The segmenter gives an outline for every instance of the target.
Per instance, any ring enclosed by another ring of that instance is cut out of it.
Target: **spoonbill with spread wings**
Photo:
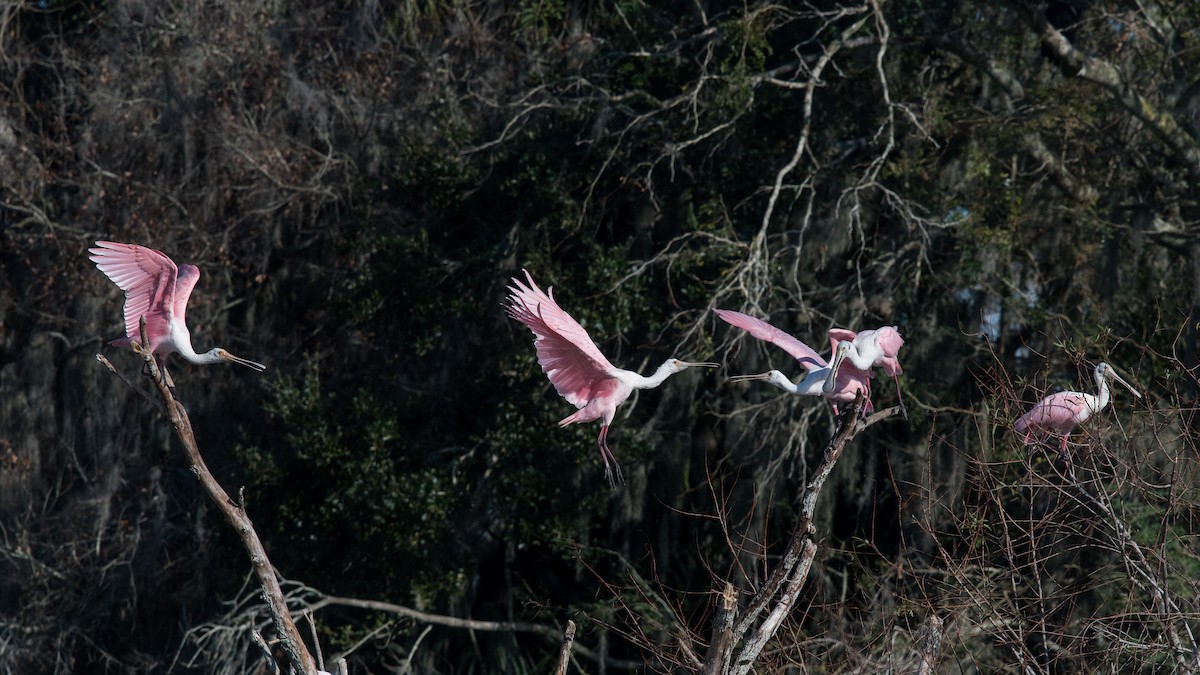
[[[198,267],[188,264],[178,266],[163,253],[143,246],[99,240],[94,248],[89,249],[90,258],[104,274],[125,292],[124,318],[127,335],[109,343],[116,345],[129,345],[140,340],[140,318],[146,318],[146,333],[151,353],[163,355],[163,364],[170,352],[178,352],[183,359],[195,364],[236,363],[262,372],[267,367],[262,364],[237,357],[219,347],[198,354],[191,345],[190,333],[185,323],[185,312],[190,295],[200,276]]]
[[[852,363],[842,365],[839,371],[835,371],[816,351],[798,339],[760,319],[733,310],[715,309],[715,313],[726,322],[748,332],[758,339],[777,345],[796,359],[808,373],[799,383],[794,383],[780,371],[774,370],[759,375],[736,376],[730,379],[735,381],[754,380],[764,380],[792,394],[815,396],[823,396],[830,402],[835,415],[839,414],[837,404],[853,402],[859,390],[864,394],[863,412],[870,412],[874,409],[870,397],[869,373],[859,369]]]
[[[559,394],[579,410],[560,421],[560,426],[602,419],[598,444],[605,467],[605,475],[612,486],[624,482],[620,468],[607,444],[607,434],[618,406],[630,396],[634,389],[650,389],[660,386],[669,376],[691,367],[718,367],[716,363],[684,361],[672,358],[667,360],[649,377],[616,367],[601,353],[584,328],[555,302],[551,289],[545,294],[534,282],[528,271],[524,270],[527,284],[513,277],[506,308],[508,315],[530,328],[535,335],[535,346],[539,363]]]

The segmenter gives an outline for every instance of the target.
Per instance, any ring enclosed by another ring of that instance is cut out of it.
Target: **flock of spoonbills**
[[[691,367],[719,367],[717,363],[668,359],[649,377],[614,366],[599,350],[584,328],[554,301],[552,290],[543,293],[526,270],[524,282],[513,277],[506,306],[507,314],[533,331],[539,364],[559,394],[578,409],[559,422],[559,426],[602,420],[597,442],[610,484],[623,482],[620,468],[607,444],[607,434],[618,406],[636,389],[654,389],[672,375]],[[218,347],[200,354],[194,350],[185,321],[186,303],[201,274],[194,265],[177,265],[161,252],[133,244],[99,241],[88,251],[97,268],[125,292],[124,314],[126,335],[110,344],[128,345],[141,342],[141,320],[145,318],[147,346],[165,365],[167,355],[174,352],[193,364],[236,363],[262,372],[265,365],[237,357]],[[829,361],[800,340],[762,320],[739,312],[716,308],[718,318],[786,351],[807,373],[798,383],[776,369],[763,374],[736,376],[730,380],[764,380],[792,394],[825,397],[837,416],[837,405],[852,402],[862,394],[864,414],[872,411],[870,380],[876,367],[897,380],[902,371],[897,354],[905,342],[895,326],[857,332],[836,328],[828,331],[832,356]],[[1067,391],[1047,396],[1016,421],[1015,428],[1026,444],[1045,441],[1053,434],[1062,435],[1061,448],[1066,450],[1067,438],[1074,428],[1106,407],[1111,397],[1109,379],[1119,382],[1139,398],[1141,394],[1106,363],[1099,363],[1094,372],[1098,395]]]

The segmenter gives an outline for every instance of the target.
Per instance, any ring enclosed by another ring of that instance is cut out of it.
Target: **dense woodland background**
[[[941,672],[1157,672],[1196,670],[1200,624],[1196,410],[1200,290],[1200,5],[1189,0],[785,3],[520,0],[379,3],[35,1],[0,4],[0,665],[5,673],[266,673],[247,627],[271,631],[244,552],[197,485],[161,415],[95,360],[102,352],[136,381],[141,362],[105,342],[121,334],[120,293],[85,257],[96,238],[147,244],[203,271],[187,315],[197,349],[217,345],[270,366],[262,376],[238,367],[176,367],[176,379],[210,466],[230,491],[240,488],[298,612],[309,604],[325,657],[345,654],[352,673],[544,673],[552,670],[565,621],[579,623],[573,672],[695,672],[705,651],[718,592],[731,581],[744,599],[771,566],[795,522],[796,500],[835,426],[826,404],[727,376],[798,365],[714,319],[714,306],[755,313],[824,350],[828,327],[900,326],[907,413],[866,430],[839,461],[814,522],[820,551],[797,608],[762,655],[756,672],[909,671],[935,616],[943,625]],[[571,411],[538,369],[528,330],[503,315],[505,286],[524,266],[581,322],[615,364],[646,373],[668,356],[723,362],[721,371],[688,371],[625,404],[609,437],[630,484],[610,490],[595,447],[596,425],[556,428]],[[1123,389],[1066,451],[1023,445],[1010,424],[1031,403],[1055,388],[1092,390],[1091,368],[1102,359],[1120,367],[1147,396],[1136,401]],[[346,599],[381,601],[438,615],[492,622],[490,631],[438,625]],[[876,406],[896,404],[895,385],[876,379]]]

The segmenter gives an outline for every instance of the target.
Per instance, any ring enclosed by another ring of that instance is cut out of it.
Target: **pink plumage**
[[[124,315],[126,336],[110,342],[121,346],[141,341],[140,318],[146,317],[146,331],[150,349],[154,353],[169,353],[176,350],[171,341],[171,321],[184,323],[187,301],[200,276],[198,268],[192,265],[178,266],[161,252],[141,246],[99,240],[94,248],[89,249],[90,258],[104,274],[126,293]]]
[[[535,335],[535,347],[539,363],[559,394],[577,408],[584,408],[595,402],[587,414],[577,413],[562,421],[560,425],[605,418],[605,424],[611,423],[617,405],[632,392],[626,390],[620,400],[607,406],[619,392],[616,369],[600,351],[583,327],[560,307],[553,298],[553,288],[548,295],[542,291],[525,270],[528,285],[514,278],[507,310],[510,317],[528,326]]]
[[[865,370],[875,367],[881,367],[887,375],[895,377],[903,372],[898,360],[898,352],[904,344],[904,340],[895,325],[856,332],[851,330],[838,328],[830,329],[829,335],[836,348],[838,342],[846,341],[851,343],[855,349],[848,356],[856,367]]]
[[[624,482],[619,466],[607,444],[607,432],[615,416],[617,407],[627,399],[635,388],[655,388],[671,375],[689,367],[717,367],[716,363],[695,363],[669,359],[661,365],[653,376],[647,377],[614,366],[600,351],[583,327],[560,307],[553,298],[553,288],[547,294],[537,286],[528,271],[524,270],[526,282],[513,278],[506,309],[509,316],[529,327],[535,336],[535,347],[539,363],[558,393],[580,410],[558,422],[560,426],[597,420],[602,421],[598,444],[610,484]]]
[[[737,311],[721,309],[713,310],[721,319],[730,324],[746,331],[759,340],[774,344],[795,358],[806,371],[826,367],[827,363],[816,351],[798,339],[784,331],[760,319]]]
[[[903,372],[898,360],[898,352],[905,342],[895,326],[888,326],[859,332],[838,328],[830,329],[829,335],[834,348],[831,367],[836,374],[848,365],[866,373],[867,378],[873,377],[872,368],[880,367],[895,380],[898,399],[903,407],[903,401],[897,376]],[[833,383],[826,383],[826,389],[830,388]]]
[[[148,346],[152,353],[164,355],[176,352],[190,362],[200,364],[223,362],[234,362],[260,371],[266,369],[264,365],[234,356],[220,347],[198,355],[192,347],[185,319],[187,301],[200,276],[199,268],[191,265],[178,266],[163,253],[143,246],[98,240],[95,247],[89,249],[90,260],[125,293],[124,318],[126,336],[112,341],[113,345],[128,345],[141,342],[140,320],[145,317]]]
[[[1042,437],[1052,434],[1062,434],[1062,449],[1066,447],[1067,437],[1076,426],[1090,418],[1092,412],[1084,395],[1077,392],[1059,392],[1044,399],[1038,403],[1028,412],[1017,420],[1014,430],[1024,433],[1024,444],[1034,443],[1035,435]]]
[[[1118,375],[1108,363],[1100,363],[1095,369],[1093,374],[1098,388],[1098,395],[1067,391],[1053,394],[1044,398],[1015,422],[1014,429],[1019,433],[1024,433],[1023,443],[1028,444],[1046,439],[1051,435],[1059,433],[1062,437],[1060,448],[1065,451],[1069,434],[1079,425],[1085,422],[1108,405],[1112,394],[1107,380],[1115,380],[1130,390],[1138,399],[1142,395],[1126,381]]]
[[[837,403],[852,403],[861,390],[864,399],[863,412],[873,412],[869,379],[869,374],[851,365],[844,365],[836,376],[835,385],[828,391],[822,391],[830,373],[829,363],[813,349],[795,337],[763,320],[733,310],[715,309],[714,313],[729,324],[742,329],[759,339],[780,347],[799,362],[808,374],[798,383],[793,383],[777,370],[762,376],[746,376],[750,379],[766,379],[780,388],[793,394],[823,396],[829,401],[835,414],[839,414]]]

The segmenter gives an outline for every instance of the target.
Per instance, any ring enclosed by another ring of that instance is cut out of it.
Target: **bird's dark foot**
[[[602,425],[597,444],[603,460],[605,464],[605,476],[611,487],[615,488],[619,484],[623,485],[625,481],[621,472],[619,465],[608,446],[606,441],[608,428],[608,425]],[[614,475],[614,466],[615,468],[615,478]]]
[[[605,476],[611,487],[615,489],[619,485],[624,485],[625,483],[620,467],[615,461],[615,460],[610,463],[606,458],[605,463]]]

